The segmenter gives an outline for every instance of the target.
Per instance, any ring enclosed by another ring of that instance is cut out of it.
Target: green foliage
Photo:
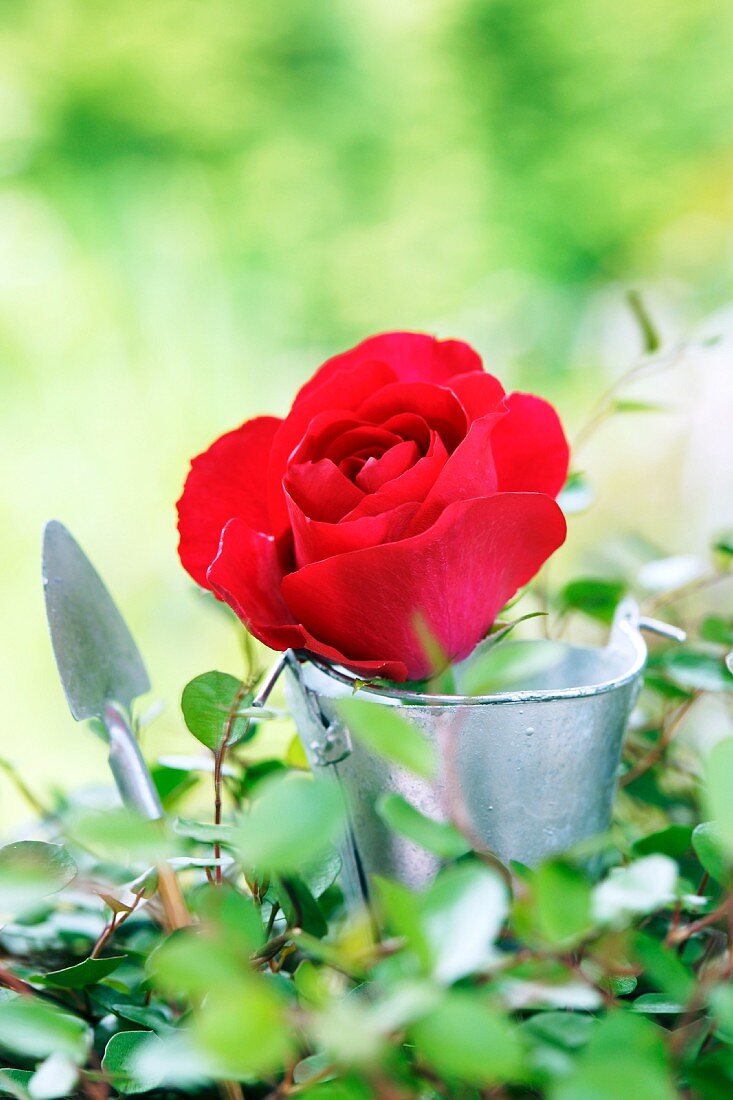
[[[144,1074],[139,1071],[139,1056],[142,1049],[156,1046],[156,1038],[148,1031],[123,1031],[112,1036],[107,1044],[102,1061],[102,1069],[111,1079],[117,1092],[127,1095],[142,1093],[155,1089],[161,1082],[164,1075],[162,1071],[158,1074]]]
[[[513,1082],[522,1077],[522,1048],[516,1029],[482,995],[471,992],[457,991],[446,995],[439,1005],[410,1029],[409,1037],[414,1042],[416,1051],[436,1072],[450,1081],[457,1081],[482,1087],[503,1082]]]
[[[175,810],[163,822],[150,822],[112,805],[90,809],[84,798],[58,799],[38,824],[39,839],[0,848],[0,954],[0,1094],[33,1100],[92,1095],[96,1086],[115,1096],[268,1097],[322,1100],[532,1098],[539,1100],[724,1100],[733,1086],[733,998],[730,981],[733,862],[733,739],[708,739],[703,699],[720,708],[729,701],[728,616],[682,612],[673,593],[728,576],[716,563],[669,556],[634,543],[611,577],[586,577],[522,597],[532,609],[497,628],[455,676],[461,693],[509,690],[551,678],[571,612],[582,612],[581,631],[606,637],[606,624],[626,591],[646,593],[650,614],[671,602],[669,618],[687,629],[688,642],[652,641],[647,680],[628,733],[613,827],[532,867],[503,866],[477,843],[465,820],[431,820],[420,809],[424,785],[443,778],[430,742],[391,708],[352,698],[338,705],[359,749],[409,773],[410,799],[386,789],[375,801],[383,838],[393,834],[436,858],[441,867],[421,890],[385,876],[371,881],[372,908],[347,907],[344,875],[356,873],[338,767],[308,774],[287,730],[278,755],[266,738],[248,741],[251,697],[237,679],[212,672],[193,680],[183,694],[184,721],[206,748],[204,756],[164,756],[158,776]],[[167,859],[183,892],[184,909],[171,915],[162,861]]]
[[[73,880],[77,873],[77,865],[63,846],[32,840],[14,842],[0,849],[0,915],[19,911],[47,896],[61,890]]]
[[[338,710],[349,730],[362,742],[383,757],[396,763],[423,777],[429,777],[434,774],[437,763],[432,745],[415,726],[401,718],[391,708],[355,698],[340,700]]]
[[[195,738],[215,753],[244,739],[250,730],[250,718],[239,716],[239,712],[251,702],[252,695],[241,681],[230,675],[217,671],[211,671],[193,679],[184,688],[181,700],[181,708],[186,725]]]
[[[268,780],[261,785],[254,800],[251,811],[238,828],[235,844],[245,865],[257,866],[270,871],[297,871],[303,862],[320,856],[340,835],[344,812],[342,797],[337,786],[326,778],[315,779],[306,775],[290,774]]]
[[[733,799],[731,795],[733,788],[733,736],[720,741],[713,747],[706,761],[706,777],[707,803],[715,823],[719,840],[728,857],[733,859]]]
[[[539,644],[534,641],[513,641],[509,644],[491,645],[486,649],[480,647],[461,671],[459,687],[462,692],[469,695],[480,695],[515,690],[530,686],[536,686],[538,679],[550,672],[564,656],[564,649],[550,642]]]
[[[563,612],[572,611],[579,611],[604,623],[610,623],[618,604],[625,594],[626,586],[620,581],[597,578],[584,578],[570,581],[560,592],[558,598],[559,610]]]
[[[376,808],[380,816],[393,831],[407,838],[443,859],[455,858],[466,853],[470,848],[465,838],[457,828],[449,822],[438,822],[426,817],[398,794],[385,794],[379,800]]]
[[[54,1053],[61,1053],[77,1063],[82,1063],[87,1056],[91,1040],[91,1032],[85,1021],[74,1013],[72,1007],[65,1011],[52,1002],[44,1001],[38,998],[20,996],[0,1004],[0,1048],[29,1059],[44,1059]]]

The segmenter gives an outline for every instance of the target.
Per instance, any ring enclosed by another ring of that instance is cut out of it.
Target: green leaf
[[[292,1055],[294,1046],[293,1030],[285,1014],[285,1004],[276,993],[274,985],[263,977],[253,974],[237,988],[212,987],[195,1022],[195,1031],[197,1042],[204,1052],[220,1063],[226,1075],[249,1077],[256,1075],[267,1075],[280,1071]]]
[[[299,773],[272,777],[260,785],[250,813],[235,830],[235,842],[242,861],[246,867],[257,867],[277,872],[297,871],[301,863],[321,856],[340,834],[344,819],[344,808],[341,793],[328,777],[313,777]]]
[[[302,879],[292,873],[286,876],[275,876],[273,887],[289,927],[298,928],[319,938],[327,934],[328,926],[317,902]]]
[[[733,738],[723,738],[714,745],[705,762],[705,788],[706,802],[711,816],[714,820],[724,850],[729,856],[733,856],[733,798],[731,794],[733,790]]]
[[[156,1005],[143,1006],[132,1004],[123,1004],[113,1003],[110,1007],[112,1012],[122,1019],[139,1025],[144,1028],[161,1035],[170,1033],[172,1029],[171,1020],[162,1006]]]
[[[484,651],[480,650],[460,668],[459,691],[474,696],[512,690],[537,687],[566,657],[566,649],[558,643],[545,640],[530,640],[526,641],[513,641]]]
[[[549,1093],[550,1100],[627,1100],[631,1095],[636,1100],[676,1100],[677,1093],[672,1084],[668,1070],[664,1043],[659,1030],[642,1016],[615,1010],[599,1021],[587,1045],[568,1075],[557,1081],[551,1087]]]
[[[150,1034],[148,1043],[140,1042],[132,1060],[131,1068],[135,1079],[141,1082],[157,1080],[168,1086],[178,1086],[186,1092],[195,1095],[200,1094],[202,1083],[221,1076],[221,1068],[195,1044],[195,1037],[189,1027],[183,1026],[159,1039]]]
[[[69,833],[75,841],[106,858],[116,862],[126,863],[139,861],[150,864],[156,863],[172,854],[177,849],[160,821],[152,821],[126,808],[120,807],[102,811],[96,810],[81,813],[68,821]]]
[[[571,945],[582,938],[592,926],[590,887],[583,875],[573,867],[558,860],[552,860],[539,865],[534,878],[534,890],[537,920],[541,932],[548,941],[555,944]]]
[[[626,586],[622,581],[597,578],[581,578],[570,582],[563,587],[557,597],[558,608],[561,612],[576,611],[607,624],[611,623],[617,606],[626,593]]]
[[[64,847],[40,841],[27,840],[15,842],[0,848],[0,913],[17,913],[34,904],[44,897],[60,891],[72,881],[77,873],[77,865]]]
[[[164,808],[170,812],[181,800],[199,781],[198,775],[185,773],[179,769],[157,764],[150,768],[152,778]]]
[[[39,980],[43,984],[51,987],[73,989],[80,989],[101,981],[114,971],[127,959],[126,954],[103,958],[89,958],[75,965],[48,973]]]
[[[211,844],[218,843],[230,846],[234,845],[234,829],[232,825],[226,824],[217,824],[177,818],[173,824],[173,830],[176,834],[204,844]]]
[[[522,1030],[543,1041],[568,1050],[577,1050],[586,1045],[596,1025],[596,1021],[594,1017],[575,1012],[547,1011],[537,1013],[524,1023]]]
[[[426,817],[398,794],[385,794],[377,801],[376,810],[379,815],[391,829],[445,860],[456,859],[470,850],[470,846],[457,828],[451,822],[438,822]]]
[[[62,1053],[76,1063],[82,1063],[86,1058],[91,1038],[90,1030],[83,1020],[39,999],[25,996],[0,1004],[0,1046],[23,1056],[35,1059],[44,1059],[55,1052]]]
[[[224,883],[220,887],[206,886],[196,895],[196,909],[202,920],[210,922],[220,932],[227,943],[235,949],[249,955],[264,942],[264,932],[260,910],[251,897],[246,896],[229,884]]]
[[[672,824],[665,828],[640,839],[633,844],[632,849],[634,854],[640,856],[658,853],[664,854],[676,859],[680,858],[689,850],[692,839],[692,830],[690,826]]]
[[[412,723],[400,717],[392,707],[355,698],[339,700],[337,707],[339,713],[352,735],[381,756],[408,769],[418,775],[428,778],[434,774],[437,764],[436,753],[431,743]]]
[[[725,559],[733,558],[733,529],[724,531],[717,535],[713,542],[712,547],[713,551],[716,555]]]
[[[722,885],[727,885],[730,878],[730,862],[725,855],[725,850],[719,830],[715,822],[708,821],[698,824],[692,833],[692,844],[696,854],[703,868],[711,878]]]
[[[719,1024],[719,1028],[723,1030],[729,1038],[729,1041],[733,1041],[733,989],[728,981],[715,986],[710,990],[709,999],[711,1009]]]
[[[429,945],[421,921],[421,909],[422,899],[406,887],[390,879],[374,876],[372,880],[378,902],[378,906],[382,919],[391,933],[404,939],[424,970],[429,970],[432,964],[432,951]]]
[[[14,1097],[18,1100],[27,1100],[28,1094],[27,1087],[34,1072],[27,1070],[23,1070],[10,1067],[0,1069],[0,1096],[4,1097],[7,1096]]]
[[[307,886],[314,898],[319,898],[335,883],[341,870],[342,864],[341,857],[336,849],[330,849],[316,859],[304,861],[299,868],[299,876]]]
[[[482,967],[492,958],[492,946],[498,935],[508,910],[507,888],[499,875],[478,862],[462,862],[441,872],[423,898],[420,910],[420,922],[432,959],[433,974],[438,981],[449,984]]]
[[[647,976],[666,997],[684,1005],[690,999],[694,986],[694,978],[680,959],[677,953],[669,949],[653,937],[638,932],[634,944],[634,953],[643,966]]]
[[[733,619],[713,615],[705,617],[700,625],[699,632],[702,639],[715,644],[726,646],[733,645]]]
[[[630,1007],[631,1011],[644,1015],[673,1015],[685,1013],[686,1008],[685,1002],[681,1002],[671,998],[667,994],[645,993],[636,998]]]
[[[665,652],[660,661],[660,666],[671,681],[683,689],[691,691],[733,692],[733,676],[727,669],[724,662],[719,656],[686,648],[679,648]]]
[[[118,1092],[129,1095],[151,1091],[159,1086],[164,1076],[151,1071],[153,1063],[151,1057],[145,1060],[145,1073],[141,1072],[140,1057],[143,1049],[153,1050],[160,1041],[155,1035],[148,1031],[125,1031],[113,1035],[107,1044],[102,1061],[102,1070],[111,1077]]]
[[[78,1068],[67,1056],[60,1052],[54,1052],[37,1068],[28,1085],[28,1092],[32,1100],[53,1100],[74,1095],[78,1077]]]
[[[441,1076],[480,1087],[486,1087],[496,1083],[516,1081],[522,1077],[522,1049],[516,1028],[474,992],[455,991],[448,994],[440,1005],[424,1018],[411,1027],[409,1036],[418,1053]]]
[[[227,986],[238,982],[238,972],[244,960],[240,951],[240,944],[213,937],[200,927],[180,929],[173,933],[149,956],[147,967],[157,987],[175,996],[186,995],[193,998],[205,997],[211,988]]]
[[[196,739],[216,754],[224,744],[228,747],[242,740],[249,733],[250,721],[245,717],[237,717],[237,712],[250,703],[253,696],[239,679],[219,671],[210,671],[195,678],[188,683],[182,692],[181,707],[186,726]]]

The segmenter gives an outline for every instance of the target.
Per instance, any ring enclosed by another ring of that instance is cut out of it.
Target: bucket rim
[[[611,637],[607,646],[598,648],[600,652],[618,650],[620,641],[630,643],[631,662],[627,670],[617,676],[598,683],[562,688],[527,689],[479,695],[469,695],[416,692],[397,687],[377,686],[363,683],[362,679],[342,666],[326,662],[310,653],[304,654],[306,664],[311,665],[330,679],[350,688],[355,693],[375,699],[431,707],[498,705],[547,702],[559,700],[590,698],[625,687],[637,679],[643,670],[647,657],[647,646],[639,630],[638,609],[629,600],[626,607],[620,606],[613,624]]]

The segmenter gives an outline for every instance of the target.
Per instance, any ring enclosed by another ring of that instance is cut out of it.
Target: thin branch
[[[89,957],[93,959],[98,958],[100,954],[112,936],[125,922],[130,917],[137,907],[143,896],[143,891],[135,893],[135,899],[129,908],[120,914],[114,913],[112,919],[103,931],[94,946]]]
[[[664,726],[658,741],[651,750],[620,778],[619,787],[625,787],[647,772],[661,760],[666,750],[680,727],[683,720],[703,693],[699,691],[679,706],[673,716]]]
[[[723,902],[718,905],[712,912],[701,918],[682,927],[670,929],[665,941],[670,946],[686,942],[689,938],[726,917],[730,920],[733,915],[733,898],[728,894]]]
[[[250,689],[248,684],[243,682],[233,697],[229,709],[223,731],[223,737],[214,754],[214,822],[217,826],[221,824],[222,816],[222,795],[223,767],[228,747],[231,739],[237,712],[242,701]],[[221,845],[218,840],[214,842],[214,857],[217,861],[215,869],[215,885],[220,886],[223,881],[222,867],[219,862],[221,858]]]

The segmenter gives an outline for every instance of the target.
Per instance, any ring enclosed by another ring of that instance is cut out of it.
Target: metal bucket
[[[376,872],[418,889],[432,879],[440,865],[436,857],[386,827],[374,806],[385,792],[398,793],[430,819],[459,821],[479,847],[492,851],[505,863],[513,859],[529,865],[608,829],[625,728],[639,691],[647,650],[640,628],[678,637],[679,631],[640,617],[637,603],[627,599],[617,610],[607,645],[602,648],[539,641],[520,645],[554,646],[555,660],[515,690],[477,696],[416,694],[395,688],[359,687],[349,671],[310,660],[286,662],[286,693],[304,749],[315,772],[328,770],[342,787],[350,820],[350,835],[343,851],[346,893],[352,903],[368,900],[368,877]],[[388,762],[351,737],[338,714],[337,700],[353,696],[398,709],[400,716],[414,723],[434,745],[440,762],[436,778],[428,782]]]

